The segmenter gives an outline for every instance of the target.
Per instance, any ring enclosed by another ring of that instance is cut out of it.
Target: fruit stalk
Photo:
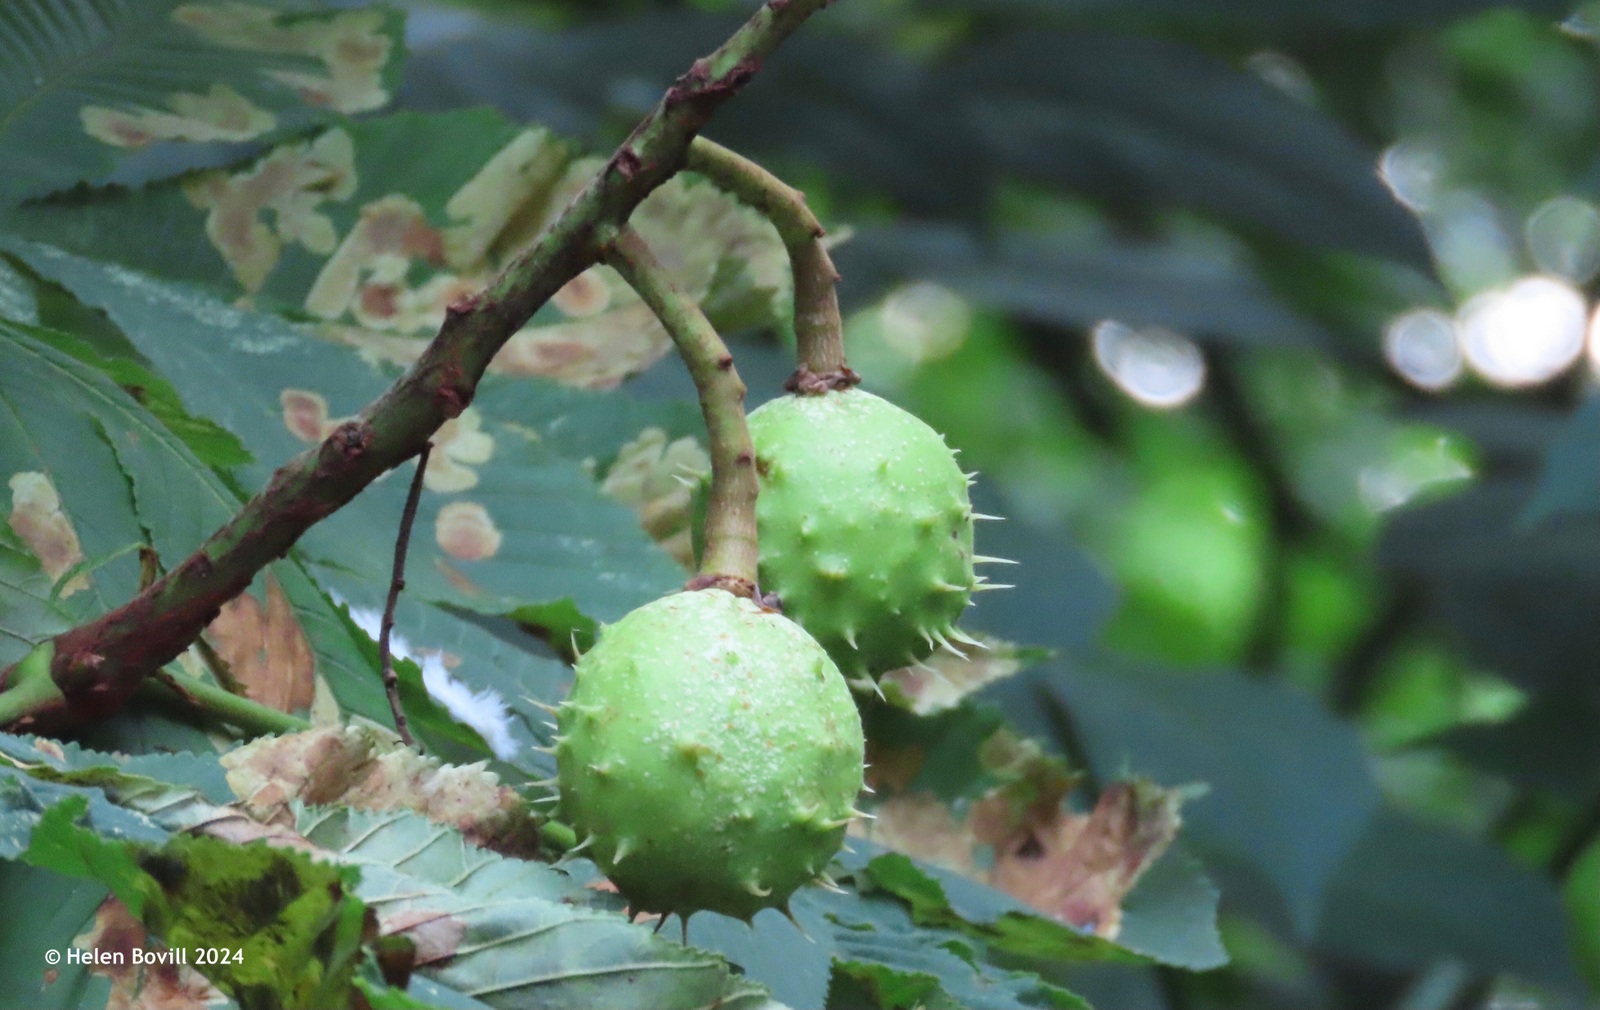
[[[855,385],[860,379],[848,366],[844,350],[842,322],[836,290],[839,275],[823,242],[825,230],[810,209],[803,194],[751,160],[704,137],[697,137],[690,146],[685,168],[708,177],[722,189],[766,216],[777,230],[790,258],[793,280],[798,369],[787,385],[790,390],[811,395]]]
[[[755,595],[758,553],[755,505],[758,491],[754,452],[743,405],[746,388],[736,371],[731,353],[692,297],[676,286],[641,237],[628,226],[615,229],[605,247],[604,260],[622,275],[667,329],[696,386],[710,444],[712,475],[705,529],[705,548],[696,587],[715,585],[746,598]]]

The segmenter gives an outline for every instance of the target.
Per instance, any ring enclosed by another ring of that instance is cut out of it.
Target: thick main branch
[[[755,595],[758,556],[756,505],[758,490],[754,450],[743,407],[746,388],[738,374],[731,353],[693,299],[676,286],[638,233],[626,226],[618,230],[605,252],[605,260],[623,276],[666,327],[688,369],[696,387],[708,432],[712,470],[705,525],[705,546],[698,581],[716,584],[745,596]]]
[[[344,505],[380,475],[416,455],[436,430],[470,403],[481,375],[498,350],[560,287],[599,260],[602,236],[625,223],[637,204],[681,168],[688,144],[716,110],[756,73],[764,59],[807,18],[832,0],[768,0],[724,45],[691,66],[545,233],[512,261],[484,291],[450,306],[439,333],[410,370],[356,418],[340,426],[320,445],[279,468],[265,488],[191,556],[122,607],[57,637],[51,673],[62,696],[18,716],[17,722],[89,719],[119,710],[146,676],[179,655],[218,614],[221,605],[246,589],[258,571],[287,552],[308,528]],[[14,686],[12,669],[0,674],[0,694]]]

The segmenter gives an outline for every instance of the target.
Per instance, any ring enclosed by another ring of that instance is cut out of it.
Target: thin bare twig
[[[398,678],[393,665],[391,650],[391,639],[397,602],[405,584],[404,574],[407,551],[432,446],[431,441],[423,446],[417,457],[416,471],[410,486],[397,533],[392,577],[380,626],[378,645],[383,682],[398,735],[407,746],[417,746],[410,732],[408,722],[399,695]]]

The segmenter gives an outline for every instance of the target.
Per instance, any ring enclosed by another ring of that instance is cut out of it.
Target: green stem
[[[531,246],[513,258],[483,292],[451,303],[438,334],[407,373],[356,417],[338,426],[321,444],[283,465],[259,493],[192,555],[120,607],[57,637],[51,675],[63,698],[43,695],[0,708],[0,726],[37,715],[68,724],[106,717],[121,709],[146,677],[185,651],[226,602],[245,590],[261,569],[285,555],[307,529],[343,506],[384,473],[415,456],[443,424],[466,409],[489,362],[509,338],[566,283],[600,260],[603,235],[625,222],[640,202],[680,169],[690,142],[723,103],[739,91],[783,40],[831,0],[769,0],[714,53],[697,61],[677,80],[581,192]],[[0,671],[0,686],[14,683],[12,671]]]
[[[709,437],[712,474],[705,529],[705,547],[700,570],[702,578],[748,596],[753,594],[757,572],[758,551],[755,508],[758,490],[753,447],[743,406],[746,389],[735,368],[731,353],[692,297],[677,287],[641,237],[628,226],[615,230],[604,260],[623,276],[668,330],[696,386]]]
[[[312,725],[308,720],[283,712],[206,682],[158,674],[147,679],[142,689],[166,704],[175,700],[199,713],[238,728],[253,736],[299,732],[311,729]]]
[[[804,194],[752,161],[704,137],[697,137],[690,146],[685,168],[708,177],[721,188],[766,216],[774,225],[788,252],[793,276],[795,323],[799,369],[790,386],[801,392],[818,393],[855,384],[857,380],[846,361],[842,323],[837,294],[838,273],[822,241],[825,231],[805,201]]]
[[[53,680],[51,666],[55,648],[54,641],[46,641],[33,649],[0,680],[4,687],[0,692],[0,726],[15,725],[19,728],[26,726],[34,715],[65,705],[66,699]]]

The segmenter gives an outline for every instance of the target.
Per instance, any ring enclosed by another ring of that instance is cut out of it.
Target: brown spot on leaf
[[[208,212],[205,231],[242,286],[250,293],[258,291],[277,264],[284,244],[297,243],[322,256],[333,252],[338,238],[331,220],[317,209],[323,202],[345,200],[355,191],[354,150],[349,135],[341,129],[331,129],[309,142],[280,146],[251,167],[237,172],[215,171],[202,173],[184,184],[184,191],[193,205]],[[272,212],[272,225],[266,223],[267,212]]]
[[[57,490],[48,476],[41,472],[26,471],[13,474],[9,480],[12,502],[8,524],[38,560],[44,573],[54,582],[82,561],[84,557],[79,540],[69,517],[63,512]],[[70,579],[60,594],[63,598],[90,587],[88,573],[81,573]]]
[[[456,417],[445,422],[432,438],[434,450],[430,455],[424,479],[425,486],[431,490],[448,493],[470,489],[478,483],[479,477],[474,467],[488,462],[494,451],[494,437],[481,430],[481,414],[474,408],[468,407]]]
[[[591,268],[573,278],[560,288],[552,298],[552,303],[568,317],[586,317],[602,311],[610,305],[611,299],[610,289],[601,273],[601,268]]]
[[[527,328],[513,336],[494,359],[493,368],[510,374],[543,376],[573,387],[610,389],[664,357],[671,349],[670,337],[647,307],[635,300],[585,319]]]
[[[466,923],[459,918],[435,910],[402,908],[379,913],[379,931],[385,935],[404,935],[415,943],[415,964],[421,966],[447,960],[455,956],[466,930]]]
[[[281,711],[292,712],[307,708],[314,698],[315,657],[292,606],[275,577],[270,572],[265,576],[266,598],[265,607],[248,591],[224,604],[218,617],[206,629],[211,642],[250,698]]]
[[[177,7],[172,14],[173,20],[192,29],[217,46],[239,50],[311,57],[323,63],[323,73],[264,68],[263,75],[295,89],[305,103],[350,114],[377,108],[389,99],[382,85],[382,73],[392,50],[392,41],[384,31],[384,14],[377,9],[316,14],[288,13],[246,3],[232,2],[223,4],[193,4]]]
[[[437,328],[454,293],[446,294],[435,287],[412,291],[405,282],[414,260],[438,266],[443,261],[443,237],[429,222],[421,206],[407,196],[391,194],[363,206],[359,219],[323,267],[303,302],[309,312],[326,319],[338,319],[349,311],[364,325],[407,332],[422,328]]]
[[[79,114],[83,127],[88,134],[108,144],[125,148],[137,148],[154,141],[245,141],[272,130],[277,124],[276,117],[226,85],[214,84],[206,94],[179,92],[167,97],[169,111],[139,106],[123,109],[92,105],[81,106]]]
[[[567,146],[542,129],[530,129],[518,135],[486,162],[448,201],[444,210],[451,223],[446,229],[444,244],[446,260],[456,271],[473,270],[501,253],[508,254],[520,248],[532,234],[522,235],[530,218],[537,223],[535,230],[541,229],[552,209],[561,210],[560,180],[570,155]],[[519,220],[525,223],[521,229],[512,225]]]
[[[646,429],[635,439],[623,445],[600,486],[602,492],[634,510],[646,532],[685,567],[692,567],[693,559],[690,524],[693,484],[710,471],[710,457],[693,437],[684,437],[668,442],[665,430],[652,427]]]
[[[435,568],[450,584],[456,591],[465,595],[474,596],[483,595],[484,589],[460,570],[447,562],[442,558],[435,558]]]
[[[174,965],[133,965],[133,950],[160,951],[166,949],[159,941],[149,937],[144,927],[118,899],[109,896],[98,908],[88,930],[73,939],[74,948],[121,955],[118,963],[96,963],[89,972],[110,978],[111,990],[106,1004],[107,1010],[201,1010],[228,1002],[226,997],[193,967]]]
[[[503,537],[485,507],[476,502],[458,501],[444,505],[435,521],[435,540],[445,553],[460,560],[479,561],[492,557],[499,551]]]
[[[308,390],[286,389],[279,394],[285,427],[299,440],[313,444],[321,442],[338,424],[329,420],[327,401],[319,394]]]
[[[382,284],[372,284],[361,287],[359,294],[357,315],[369,320],[391,319],[398,314],[400,288],[396,285]]]

